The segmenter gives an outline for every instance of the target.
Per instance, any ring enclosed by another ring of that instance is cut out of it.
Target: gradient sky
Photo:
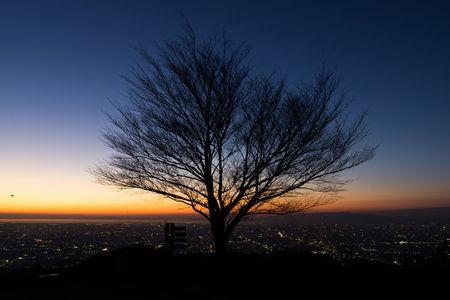
[[[321,209],[326,210],[354,211],[376,209],[450,206],[450,1],[124,1],[33,1],[1,0],[0,5],[0,213],[149,213],[190,212],[167,201],[155,199],[152,195],[118,191],[97,184],[87,170],[108,155],[109,151],[100,140],[100,131],[110,126],[100,108],[111,110],[108,99],[120,102],[125,101],[126,86],[119,74],[127,74],[138,57],[132,47],[140,44],[153,51],[157,42],[177,35],[185,15],[196,31],[205,35],[225,28],[234,40],[252,46],[251,61],[256,70],[267,71],[275,69],[285,72],[291,82],[307,82],[324,55],[337,64],[344,86],[356,99],[352,111],[369,110],[370,142],[381,145],[374,160],[344,174],[354,180],[340,196],[337,202]]]

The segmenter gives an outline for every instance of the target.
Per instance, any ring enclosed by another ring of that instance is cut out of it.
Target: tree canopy
[[[323,67],[314,76],[311,84],[304,84],[295,87],[279,76],[256,72],[248,63],[248,48],[233,44],[226,35],[214,35],[205,39],[199,39],[189,26],[179,38],[165,42],[155,57],[144,49],[138,49],[142,61],[126,79],[130,87],[128,92],[129,106],[114,105],[120,116],[108,115],[113,127],[102,134],[106,144],[115,154],[92,171],[101,183],[127,189],[139,189],[158,194],[190,207],[209,221],[217,252],[225,253],[229,237],[238,223],[246,216],[258,214],[283,214],[299,212],[328,202],[333,198],[316,196],[339,192],[347,181],[340,176],[343,171],[361,164],[373,157],[375,148],[364,144],[367,133],[364,123],[366,114],[354,116],[348,110],[350,102],[339,87],[339,81],[333,71]]]

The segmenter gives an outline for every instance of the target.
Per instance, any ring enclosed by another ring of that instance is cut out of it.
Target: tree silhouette
[[[106,144],[115,154],[92,171],[100,183],[127,189],[139,189],[158,194],[190,207],[209,221],[217,254],[225,254],[230,236],[239,222],[247,216],[258,214],[285,214],[298,212],[330,202],[331,197],[317,197],[316,194],[325,195],[339,191],[346,182],[339,174],[368,160],[374,155],[374,147],[361,145],[367,134],[364,125],[365,114],[349,119],[347,111],[349,102],[339,90],[339,83],[333,71],[323,68],[315,75],[313,84],[293,88],[275,75],[267,75],[254,72],[247,62],[248,51],[246,47],[233,44],[226,35],[216,35],[200,40],[188,25],[178,39],[165,42],[159,49],[158,55],[153,56],[143,49],[138,49],[142,61],[126,79],[130,85],[128,96],[130,103],[127,107],[115,105],[119,116],[108,115],[113,127],[102,134]]]

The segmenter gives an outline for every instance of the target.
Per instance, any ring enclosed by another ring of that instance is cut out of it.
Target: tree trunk
[[[214,244],[215,248],[215,252],[218,257],[223,257],[227,255],[228,251],[228,238],[229,238],[225,231],[225,223],[223,219],[217,217],[212,220],[211,221],[211,227]]]
[[[216,234],[213,233],[214,242],[216,255],[220,257],[226,256],[228,252],[228,241],[224,233]]]

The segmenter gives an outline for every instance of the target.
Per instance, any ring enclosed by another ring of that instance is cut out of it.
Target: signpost
[[[173,254],[175,249],[185,248],[186,246],[186,226],[175,226],[175,223],[166,223],[165,226],[165,247],[166,251],[170,254]]]

